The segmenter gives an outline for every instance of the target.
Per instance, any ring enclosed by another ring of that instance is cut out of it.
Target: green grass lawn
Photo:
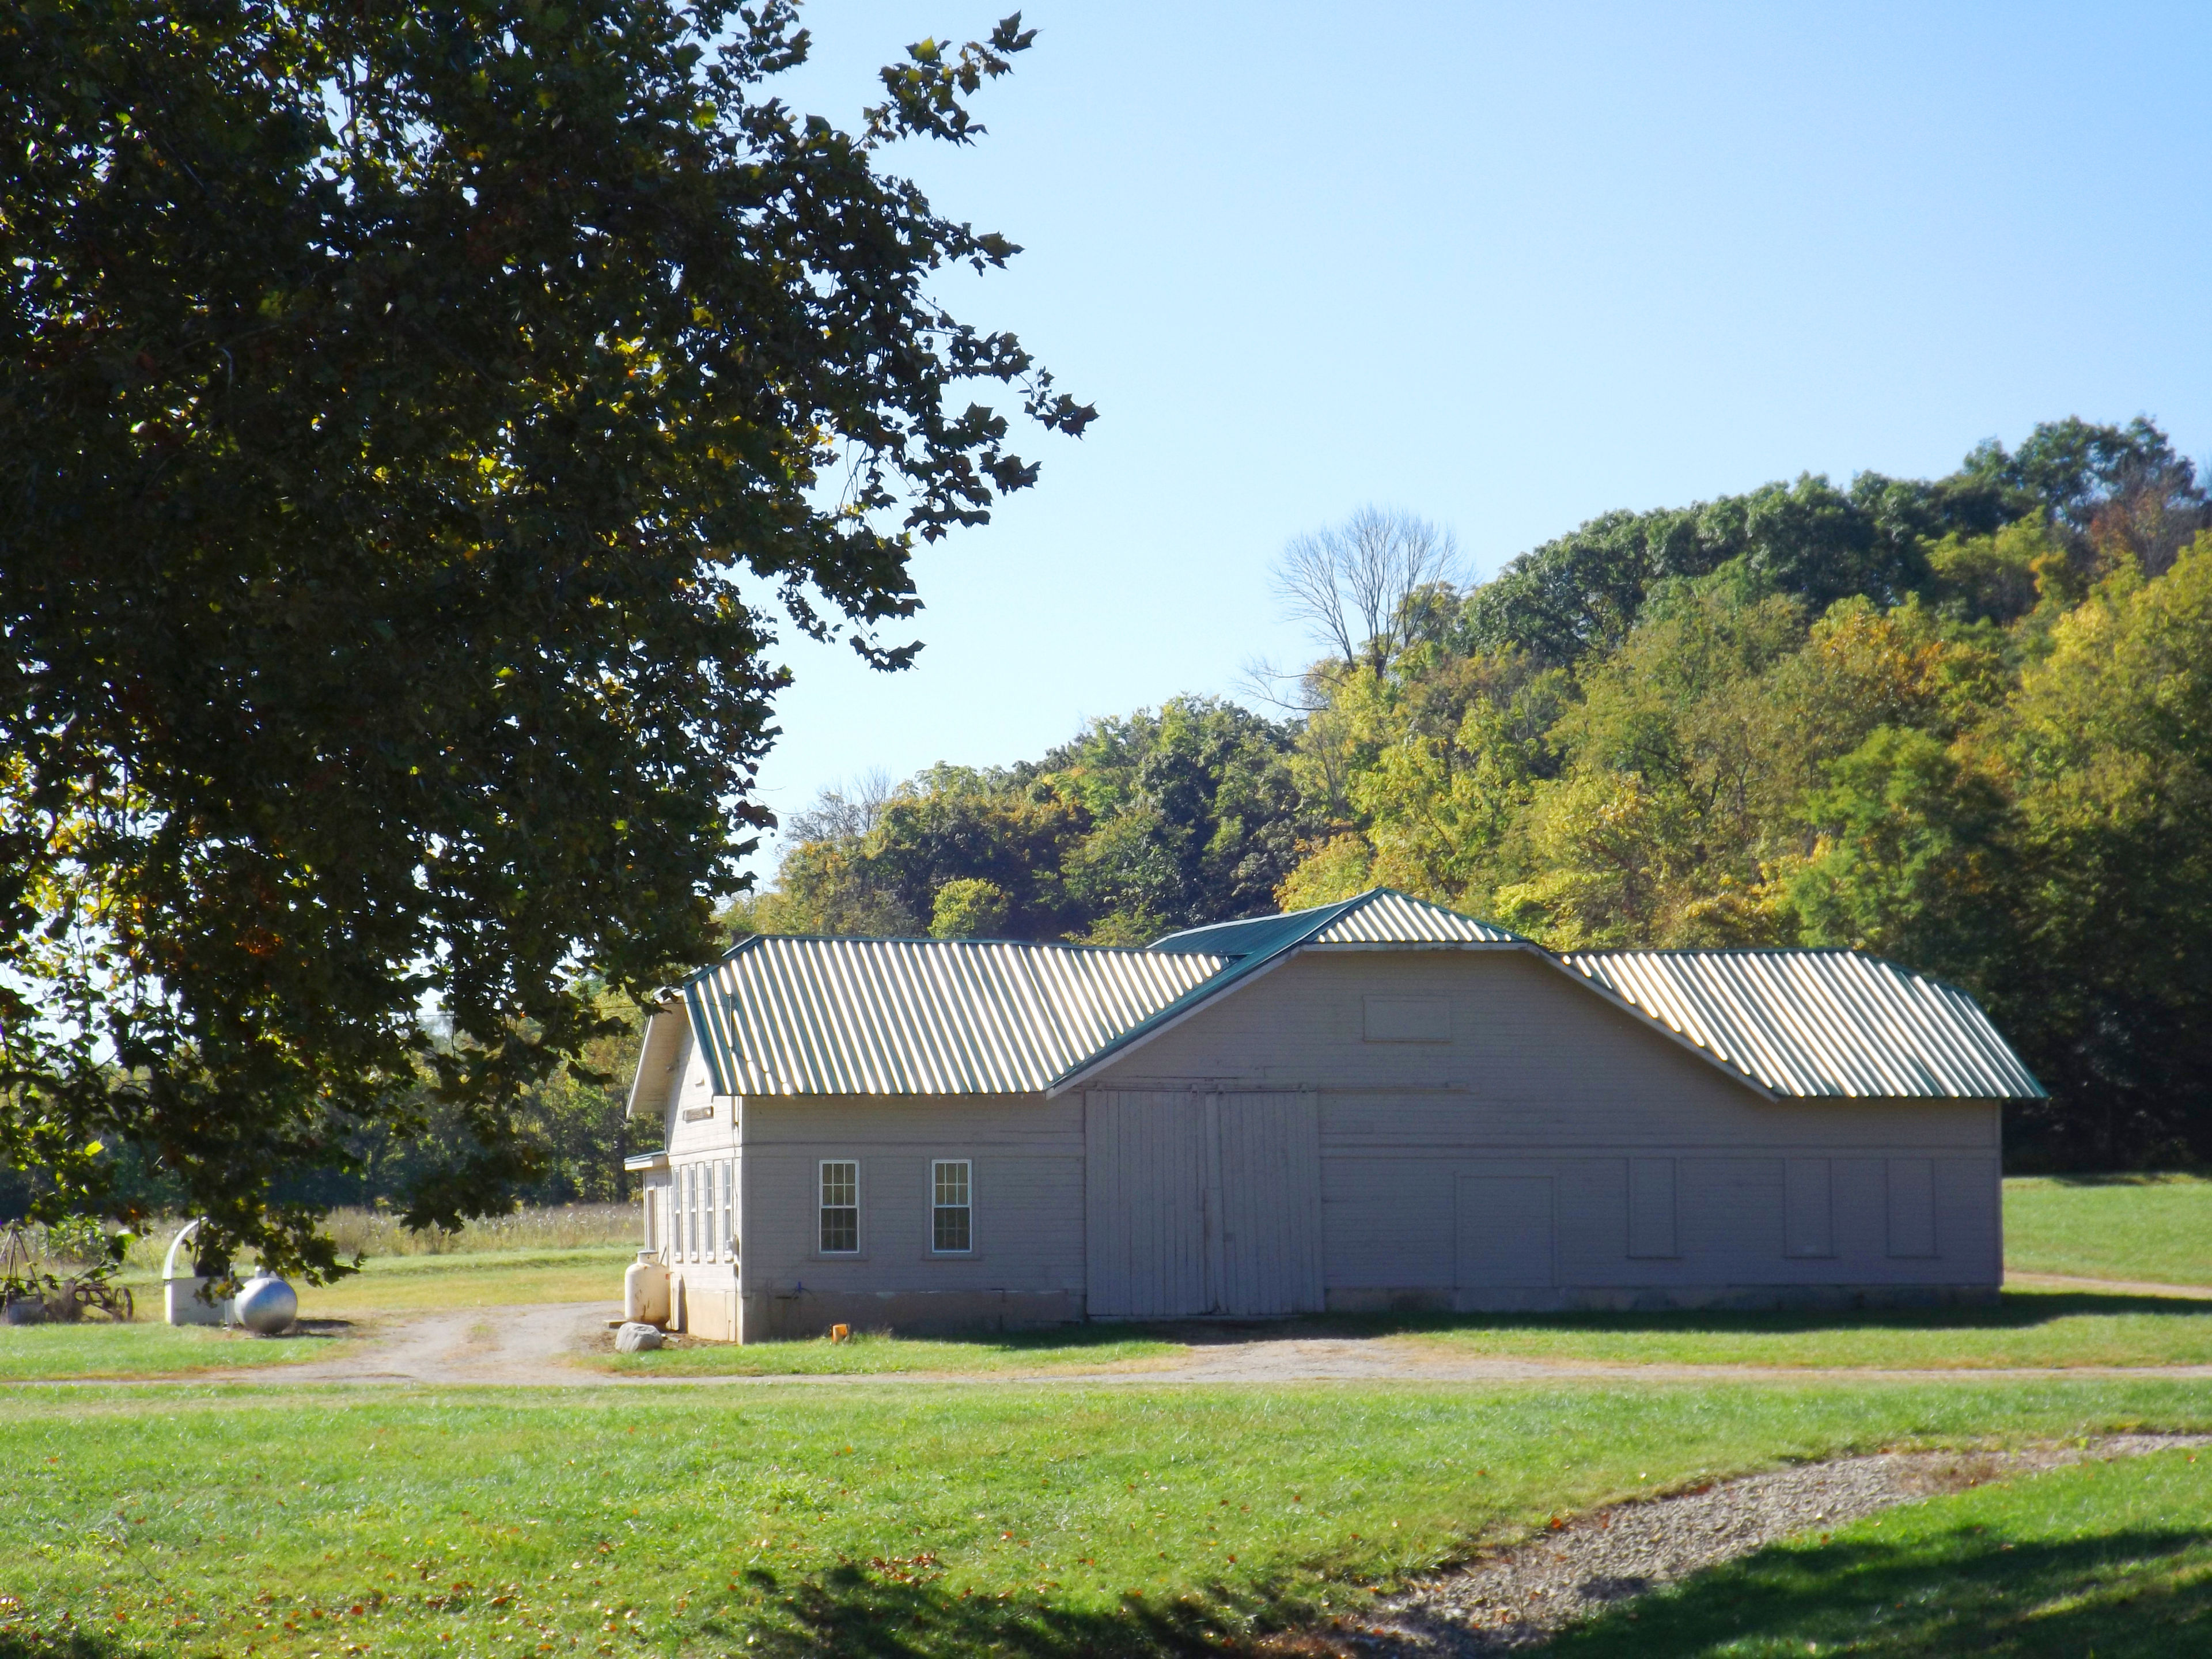
[[[520,1249],[371,1257],[359,1272],[327,1286],[298,1285],[301,1318],[355,1320],[379,1314],[511,1305],[526,1303],[604,1301],[618,1312],[623,1293],[623,1271],[636,1257],[634,1246],[594,1245],[560,1249]],[[162,1291],[157,1274],[123,1277],[137,1298],[141,1319],[159,1316]]]
[[[301,1287],[301,1318],[349,1322],[371,1333],[380,1316],[545,1302],[602,1300],[618,1309],[623,1267],[635,1254],[626,1247],[599,1246],[565,1249],[374,1258],[361,1273],[329,1287]],[[137,1300],[138,1319],[123,1326],[97,1318],[70,1325],[0,1327],[0,1381],[178,1376],[245,1367],[275,1366],[331,1357],[335,1339],[310,1334],[272,1340],[207,1328],[171,1328],[161,1323],[161,1291],[158,1279],[128,1279]]]
[[[1739,1364],[1797,1367],[1957,1368],[2212,1364],[2212,1302],[2087,1292],[2012,1291],[1994,1307],[1849,1313],[1702,1313],[1498,1315],[1456,1317],[1399,1340],[1432,1351],[1544,1360],[1684,1364]]]
[[[221,1389],[21,1391],[0,1413],[0,1455],[11,1499],[0,1514],[0,1653],[152,1656],[580,1652],[675,1655],[871,1652],[1061,1656],[1185,1650],[1364,1605],[1374,1588],[1599,1503],[1796,1459],[1900,1443],[1984,1444],[2139,1426],[2212,1427],[2212,1396],[2188,1384],[2033,1382],[1941,1387],[1539,1389],[907,1389],[775,1395]]]
[[[331,1340],[309,1335],[264,1340],[242,1332],[148,1322],[142,1315],[140,1322],[125,1325],[90,1319],[81,1323],[0,1328],[0,1382],[58,1378],[110,1378],[182,1375],[216,1370],[280,1365],[330,1356]]]
[[[823,1339],[747,1345],[685,1342],[674,1348],[635,1354],[594,1352],[581,1363],[610,1374],[690,1376],[871,1375],[934,1371],[959,1373],[1146,1368],[1179,1358],[1188,1352],[1187,1344],[1115,1324],[1022,1333],[987,1334],[935,1340],[861,1332],[842,1344]]]
[[[619,1313],[624,1268],[637,1255],[632,1246],[593,1246],[572,1249],[371,1258],[361,1273],[327,1286],[301,1289],[301,1316],[356,1319],[380,1313],[438,1310],[540,1303],[601,1301]]]
[[[1869,1659],[1917,1659],[1968,1652],[2005,1659],[2165,1659],[2212,1651],[2212,1455],[2176,1450],[2142,1459],[2086,1465],[1892,1510],[1826,1535],[1780,1545],[1606,1615],[1560,1638],[1550,1650],[1558,1659],[1632,1659],[1846,1653]]]
[[[2212,1180],[2197,1175],[2014,1177],[2004,1182],[2007,1267],[2009,1271],[2212,1286]]]

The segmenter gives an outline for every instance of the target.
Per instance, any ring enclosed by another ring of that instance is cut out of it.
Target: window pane
[[[933,1248],[939,1252],[965,1252],[970,1249],[970,1210],[966,1206],[938,1206],[934,1212]]]
[[[942,1160],[933,1164],[933,1249],[940,1252],[964,1252],[971,1249],[970,1165],[967,1160]]]
[[[939,1161],[933,1165],[934,1201],[937,1205],[966,1206],[969,1201],[969,1166],[966,1161]]]
[[[824,1162],[820,1167],[820,1249],[825,1253],[855,1253],[858,1249],[857,1166],[856,1161]]]

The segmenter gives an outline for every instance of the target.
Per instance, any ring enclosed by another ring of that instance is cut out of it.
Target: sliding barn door
[[[1311,1094],[1099,1091],[1086,1102],[1086,1249],[1089,1312],[1104,1317],[1174,1317],[1211,1314],[1260,1316],[1319,1310],[1322,1304],[1318,1104]]]
[[[1089,1095],[1086,1116],[1086,1251],[1089,1312],[1104,1317],[1169,1317],[1207,1312],[1211,1303],[1206,1203],[1211,1159],[1204,1115],[1188,1094],[1112,1091]]]
[[[1261,1316],[1321,1311],[1323,1304],[1318,1097],[1310,1092],[1216,1095],[1220,1230],[1217,1308],[1226,1316]]]

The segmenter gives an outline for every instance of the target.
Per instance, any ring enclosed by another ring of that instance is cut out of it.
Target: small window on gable
[[[1442,995],[1371,995],[1364,998],[1364,1041],[1372,1043],[1448,1043],[1452,1041],[1450,1000]]]
[[[971,1164],[966,1160],[938,1160],[933,1164],[933,1250],[939,1253],[967,1253],[972,1249]]]
[[[819,1166],[819,1249],[825,1254],[856,1253],[859,1249],[858,1227],[858,1165],[856,1161],[823,1161]]]

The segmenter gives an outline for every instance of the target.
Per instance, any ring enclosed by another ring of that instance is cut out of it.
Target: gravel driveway
[[[2209,1436],[2114,1436],[2086,1445],[1991,1453],[1919,1452],[1855,1457],[1756,1475],[1668,1497],[1615,1505],[1569,1520],[1554,1529],[1381,1601],[1358,1621],[1314,1634],[1322,1644],[1346,1654],[1404,1658],[1497,1654],[1540,1645],[1553,1632],[1620,1601],[1795,1535],[1838,1527],[1899,1504],[2089,1459],[2118,1457],[2212,1443]]]

